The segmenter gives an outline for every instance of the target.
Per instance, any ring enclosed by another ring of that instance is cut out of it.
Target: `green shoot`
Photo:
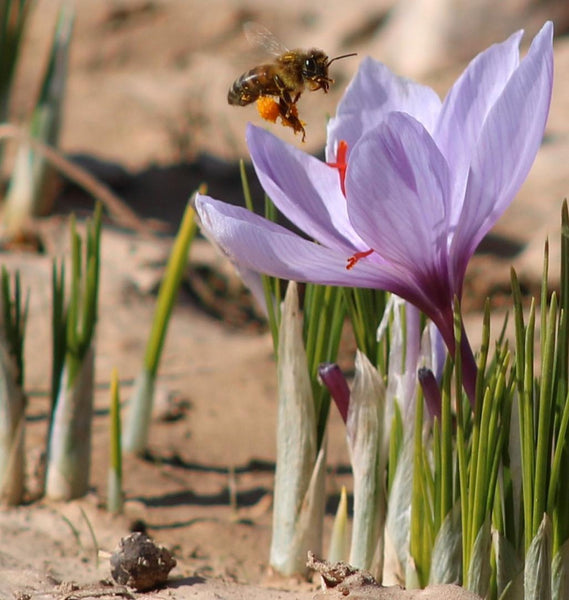
[[[189,200],[178,233],[174,242],[159,292],[154,316],[149,337],[146,348],[143,367],[138,377],[134,392],[129,403],[129,410],[123,442],[125,450],[132,453],[141,454],[146,450],[154,398],[154,385],[170,319],[173,308],[188,259],[189,250],[196,233],[197,227],[194,208]],[[201,193],[206,193],[204,188]]]
[[[115,367],[111,374],[110,401],[110,460],[108,476],[107,509],[112,513],[121,513],[123,506],[122,475],[121,425],[120,412],[120,396],[118,372]]]

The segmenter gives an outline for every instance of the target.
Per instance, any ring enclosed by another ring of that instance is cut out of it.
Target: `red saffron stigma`
[[[370,250],[357,252],[354,255],[347,259],[347,263],[346,268],[348,270],[352,269],[361,259],[367,257],[375,251],[372,249],[368,249]]]
[[[338,144],[336,162],[334,163],[328,163],[329,166],[338,169],[340,177],[340,184],[342,192],[344,196],[346,195],[345,186],[345,180],[347,165],[347,157],[348,145],[345,140],[340,140]]]

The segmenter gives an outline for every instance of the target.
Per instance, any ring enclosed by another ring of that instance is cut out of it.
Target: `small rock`
[[[171,569],[176,565],[176,561],[165,547],[157,544],[144,533],[134,532],[120,540],[118,549],[113,553],[110,559],[112,577],[119,584],[128,586],[138,591],[146,591],[154,589],[165,582]]]

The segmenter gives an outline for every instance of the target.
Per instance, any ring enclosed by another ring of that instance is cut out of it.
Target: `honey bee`
[[[248,22],[244,26],[245,35],[251,44],[262,48],[277,58],[273,62],[259,65],[244,73],[235,80],[228,93],[228,104],[233,105],[244,106],[268,97],[277,98],[279,103],[272,102],[273,111],[267,110],[266,103],[258,103],[259,111],[264,118],[274,121],[279,115],[284,126],[291,127],[295,133],[302,133],[302,141],[305,139],[304,123],[299,119],[296,104],[305,88],[314,91],[321,89],[326,93],[334,80],[328,76],[328,70],[331,63],[339,59],[355,55],[355,53],[346,54],[329,59],[325,52],[317,48],[289,50],[266,28],[260,24]]]

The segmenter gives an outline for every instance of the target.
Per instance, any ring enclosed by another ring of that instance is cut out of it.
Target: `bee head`
[[[328,75],[328,69],[330,64],[336,60],[356,55],[356,53],[352,53],[335,57],[331,59],[321,50],[317,49],[312,49],[307,54],[304,60],[302,71],[304,79],[311,83],[314,90],[318,89],[322,89],[327,92],[330,85],[334,81]]]
[[[322,50],[316,49],[312,49],[305,56],[302,68],[302,73],[305,78],[309,80],[317,80],[318,78],[327,77],[328,59],[327,55]]]

